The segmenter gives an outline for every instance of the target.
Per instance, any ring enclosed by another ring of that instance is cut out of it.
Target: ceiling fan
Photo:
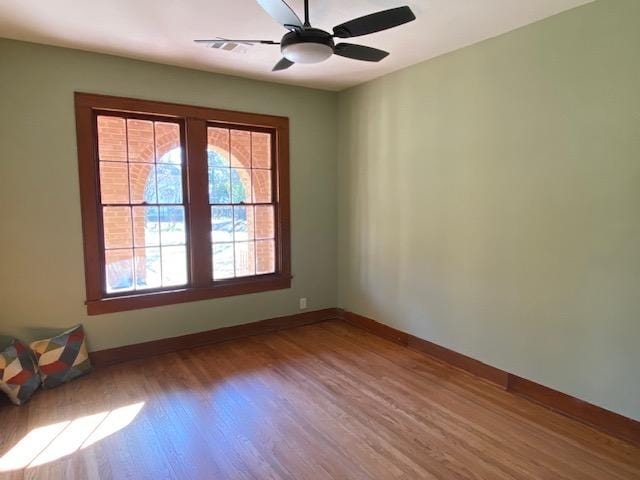
[[[309,64],[322,62],[327,59],[333,54],[352,59],[373,62],[379,62],[389,54],[388,52],[367,46],[341,42],[336,44],[333,38],[348,38],[360,36],[388,29],[415,20],[415,16],[408,6],[393,8],[357,18],[341,24],[333,28],[333,34],[311,26],[309,19],[309,0],[304,0],[304,23],[284,0],[256,0],[259,5],[272,17],[279,23],[289,30],[282,38],[280,42],[268,40],[232,40],[219,38],[212,40],[193,40],[197,43],[233,42],[241,44],[257,44],[280,45],[283,58],[273,67],[273,71],[285,70],[295,63]]]

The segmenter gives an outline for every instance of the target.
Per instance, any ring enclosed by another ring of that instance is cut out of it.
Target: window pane
[[[133,290],[133,251],[130,249],[122,250],[107,250],[105,253],[106,269],[105,267],[106,279],[106,288],[108,293]]]
[[[228,242],[233,241],[233,207],[211,207],[211,214],[212,229],[211,240],[213,242]]]
[[[162,286],[172,286],[185,285],[187,281],[186,246],[178,246],[166,247],[162,246],[161,251],[162,279]]]
[[[131,211],[130,207],[103,207],[103,214],[104,243],[106,249],[117,248],[132,248],[132,239]]]
[[[210,167],[219,166],[229,166],[229,129],[209,127],[208,130],[208,159]]]
[[[253,168],[263,168],[267,169],[271,168],[271,135],[267,133],[252,132],[252,164]]]
[[[275,244],[274,240],[261,240],[256,242],[256,274],[266,274],[275,272]]]
[[[101,200],[102,204],[129,204],[129,185],[127,163],[104,162],[100,162],[100,180]]]
[[[158,207],[133,207],[133,217],[134,245],[138,247],[160,246],[160,241],[159,214]]]
[[[154,145],[154,135],[153,122],[144,120],[128,119],[127,123],[128,157],[130,162],[136,162],[153,163],[155,158]]]
[[[143,289],[158,288],[162,286],[161,277],[161,259],[160,248],[143,248],[139,249],[135,249],[135,288],[138,290]]]
[[[175,204],[179,204],[183,202],[183,198],[182,191],[183,187],[182,180],[182,168],[180,165],[158,164],[156,167],[158,195],[158,203]]]
[[[155,165],[151,164],[135,163],[130,163],[129,167],[130,193],[131,203],[157,203],[156,186]]]
[[[161,245],[165,246],[170,245],[186,245],[186,235],[184,207],[180,206],[178,207],[159,207],[160,237]]]
[[[209,202],[212,204],[223,204],[232,202],[231,200],[230,168],[225,168],[211,167],[208,169],[209,181]]]
[[[231,164],[235,167],[251,168],[251,132],[240,130],[230,130],[230,144],[232,161]]]
[[[254,240],[254,232],[255,228],[253,207],[233,207],[234,215],[234,241],[239,241]]]
[[[105,207],[103,211],[105,243],[107,249],[107,287],[110,292],[152,288],[187,284],[185,211],[183,206],[177,207]],[[183,203],[183,194],[181,144],[179,125],[167,122],[155,122],[148,121],[129,119],[124,132],[124,121],[114,122],[101,121],[106,140],[113,137],[113,129],[118,127],[121,136],[118,154],[121,161],[127,160],[122,153],[128,149],[130,165],[101,164],[101,189],[103,193],[103,203]],[[103,155],[116,150],[114,146],[103,145]],[[138,248],[131,250],[132,243]],[[172,246],[159,248],[161,241],[163,246]],[[157,159],[158,166],[153,165]]]
[[[252,182],[254,201],[256,203],[270,203],[272,198],[271,191],[271,170],[252,170],[253,177]]]
[[[252,203],[251,186],[251,169],[244,169],[232,168],[231,173],[232,203]]]
[[[156,148],[155,152],[156,156],[156,161],[159,163],[182,164],[182,155],[180,147],[181,143],[179,124],[162,122],[155,122],[155,140]]]
[[[235,243],[235,272],[237,277],[255,275],[255,242],[243,242]]]
[[[98,144],[100,164],[100,185],[103,204],[116,205],[103,207],[103,215],[107,286],[109,293],[188,285],[189,268],[184,199],[183,155],[180,124],[169,121],[152,121],[99,115],[98,120]],[[276,269],[275,210],[273,205],[272,182],[272,134],[227,128],[207,127],[208,180],[209,200],[211,204],[211,231],[213,280],[273,273]]]
[[[125,120],[119,117],[103,116],[97,116],[98,139],[99,157],[100,161],[123,162],[127,162],[126,137],[126,131]]]
[[[270,205],[266,206],[255,206],[255,237],[258,239],[271,239],[275,237],[274,224],[274,210],[273,206]]]
[[[234,278],[234,252],[233,243],[213,244],[213,276],[214,280],[230,278]]]

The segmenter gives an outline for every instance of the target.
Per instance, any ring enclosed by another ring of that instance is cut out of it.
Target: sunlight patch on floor
[[[33,461],[37,455],[51,443],[71,422],[68,421],[37,428],[31,431],[0,459],[0,472],[5,471],[9,471],[23,468]]]
[[[111,435],[124,428],[132,422],[144,405],[144,402],[134,404],[116,409],[110,412],[103,422],[88,436],[86,438],[81,447],[83,449],[88,447]]]
[[[37,466],[52,462],[92,445],[124,428],[132,422],[144,405],[144,401],[108,411],[102,412],[77,418],[71,421],[62,422],[37,428],[31,431],[0,459],[0,472],[4,472]]]

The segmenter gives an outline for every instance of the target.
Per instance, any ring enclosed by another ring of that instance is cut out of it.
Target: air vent
[[[213,41],[207,44],[209,48],[221,50],[238,53],[246,53],[248,47],[252,44],[243,44],[225,40],[220,38],[220,41]]]

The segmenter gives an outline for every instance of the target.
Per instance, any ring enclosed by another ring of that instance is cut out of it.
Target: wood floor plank
[[[23,408],[0,402],[0,479],[274,479],[337,479],[612,480],[640,479],[640,449],[500,389],[491,384],[417,352],[336,320],[120,364],[102,369],[62,387],[39,393]]]
[[[374,472],[385,472],[388,479],[402,476],[402,470],[392,468],[382,460],[378,453],[363,442],[341,423],[335,422],[335,417],[344,418],[344,411],[332,409],[335,404],[323,402],[321,397],[309,394],[309,389],[295,379],[287,372],[272,363],[273,358],[260,340],[255,340],[251,350],[251,359],[246,356],[247,349],[236,345],[233,352],[241,362],[256,361],[263,365],[269,365],[269,369],[263,369],[260,376],[254,380],[251,395],[257,398],[270,390],[278,393],[280,409],[286,411],[286,415],[291,417],[293,422],[302,426],[306,435],[311,434],[309,441],[315,441],[314,437],[327,444],[336,444],[325,456],[326,470],[335,470],[336,459],[352,464],[347,468],[353,472],[355,465],[361,478],[370,478]],[[333,478],[340,478],[341,469],[332,473]],[[280,412],[274,412],[278,417]]]

